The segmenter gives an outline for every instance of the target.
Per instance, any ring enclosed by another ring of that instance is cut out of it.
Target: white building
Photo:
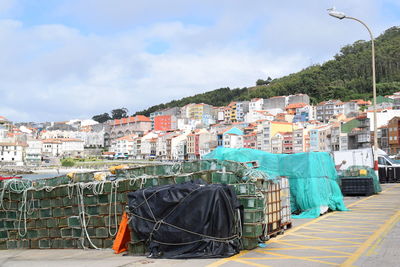
[[[309,133],[310,137],[310,151],[328,152],[331,151],[331,144],[328,135],[330,135],[330,131],[331,125],[323,125],[325,126],[320,126],[313,129],[310,129]]]
[[[84,142],[84,147],[89,148],[99,148],[104,147],[104,139],[105,131],[103,130],[101,131],[81,131],[80,134],[80,140],[81,138]]]
[[[245,121],[249,123],[252,123],[261,120],[266,120],[270,121],[274,120],[274,115],[273,115],[267,111],[259,110],[252,110],[254,111],[249,111],[245,116]]]
[[[5,143],[0,143],[0,164],[3,165],[13,165],[20,166],[24,165],[25,154],[26,148],[27,145],[25,144],[15,142],[9,143],[7,143],[3,142]]]
[[[236,121],[241,122],[245,120],[245,116],[249,111],[249,101],[237,101],[236,104]]]
[[[259,110],[263,110],[264,100],[265,99],[259,98],[253,98],[255,99],[251,99],[251,101],[249,103],[249,112]]]
[[[153,157],[155,157],[157,153],[156,149],[158,134],[157,134],[154,132],[149,132],[141,138],[141,148],[139,157],[143,159],[155,158]]]
[[[344,114],[344,103],[339,100],[330,100],[328,101],[324,101],[320,103],[316,106],[316,110],[317,120],[325,123],[329,121],[334,115],[343,114]]]
[[[41,140],[37,140],[33,139],[35,140],[28,140],[27,143],[25,158],[25,161],[26,165],[30,165],[37,166],[41,164],[42,157],[42,153],[43,143]]]
[[[116,154],[121,154],[129,156],[133,156],[134,148],[134,144],[135,138],[138,136],[135,134],[131,134],[133,135],[130,135],[118,138],[113,141],[110,148],[110,151],[115,153]]]
[[[282,133],[278,132],[271,138],[271,153],[278,154],[282,154],[283,150],[283,137]]]
[[[233,133],[225,133],[223,136],[223,146],[227,148],[243,148],[243,137],[244,136]]]
[[[62,142],[56,139],[46,139],[42,141],[42,152],[44,156],[57,157],[62,155],[61,146]]]
[[[397,116],[400,117],[400,110],[397,110],[388,109],[384,110],[378,110],[376,116],[377,114],[377,128],[387,125],[389,121],[393,118]],[[373,111],[368,109],[367,116],[370,121],[370,131],[373,131],[374,129],[374,120]]]
[[[43,142],[42,151],[43,155],[56,157],[65,156],[63,157],[76,156],[81,156],[83,155],[84,147],[84,141],[80,139],[70,138],[55,138],[51,139],[46,139],[41,141]]]
[[[40,133],[40,138],[44,140],[49,139],[70,138],[77,138],[81,139],[82,135],[82,133],[78,131],[62,130],[58,129],[56,130],[45,130]]]
[[[293,153],[296,153],[307,152],[306,141],[306,136],[308,136],[308,129],[300,128],[293,131]]]
[[[172,138],[171,141],[171,158],[174,160],[184,160],[184,159],[186,152],[186,143],[187,137],[190,132],[184,132],[181,134],[179,134]]]
[[[352,101],[348,102],[345,102],[343,105],[343,113],[347,116],[356,116],[358,114],[359,110],[359,106],[356,102]]]

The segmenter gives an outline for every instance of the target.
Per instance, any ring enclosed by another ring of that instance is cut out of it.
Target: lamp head
[[[331,9],[327,9],[329,15],[336,18],[341,19],[343,19],[347,16],[342,12],[336,11],[336,9],[334,8],[329,8]]]

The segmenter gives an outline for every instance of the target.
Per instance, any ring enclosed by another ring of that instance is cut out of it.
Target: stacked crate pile
[[[290,190],[289,179],[286,177],[281,177],[280,181],[281,191],[280,198],[281,196],[281,228],[285,230],[290,229],[292,225],[291,216],[291,207]]]
[[[278,207],[276,203],[279,199],[274,190],[267,186],[267,182],[260,188],[258,183],[244,179],[249,168],[234,161],[203,160],[201,161],[187,162],[170,165],[152,165],[116,170],[116,179],[112,181],[94,181],[95,173],[76,173],[72,177],[62,176],[49,179],[42,179],[33,182],[25,179],[0,183],[0,249],[27,248],[78,248],[87,247],[110,248],[127,204],[127,193],[143,188],[155,186],[179,183],[200,179],[207,183],[221,183],[233,185],[240,201],[245,210],[242,240],[245,249],[250,249],[255,247],[260,239],[268,232],[268,224],[279,221],[274,214]],[[142,247],[132,248],[141,251]]]
[[[12,192],[20,186],[22,181],[14,181],[11,190],[2,190],[2,209],[0,213],[0,249],[25,248],[39,249],[47,248],[75,248],[90,247],[107,248],[111,247],[123,210],[126,204],[126,194],[131,190],[128,179],[119,181],[117,191],[113,189],[113,182],[95,183],[103,188],[102,193],[96,192],[93,188],[94,183],[83,183],[84,174],[79,176],[80,183],[70,184],[70,179],[64,176],[40,181],[32,184],[27,188],[21,188],[19,193]],[[82,194],[78,195],[78,189]]]
[[[278,181],[272,180],[267,180],[263,182],[262,191],[264,195],[265,206],[264,210],[265,216],[266,231],[264,232],[264,236],[266,240],[277,235],[281,230],[281,197],[280,178]]]
[[[264,219],[265,221],[265,212],[264,214],[265,205],[264,196],[260,192],[254,183],[241,183],[233,185],[238,198],[240,203],[244,207],[243,220],[242,244],[244,249],[251,249],[256,248],[258,244],[263,233],[265,226]]]
[[[179,183],[189,181],[193,179],[201,179],[207,183],[222,183],[232,185],[238,197],[240,204],[244,207],[242,239],[243,249],[252,249],[256,247],[260,241],[268,239],[275,236],[283,231],[283,223],[290,223],[290,195],[287,178],[280,178],[273,180],[264,180],[265,177],[251,178],[247,177],[249,169],[235,162],[210,160],[204,160],[205,161],[186,162],[181,165],[180,174],[174,177],[175,183]],[[131,255],[143,255],[146,247],[144,240],[138,240],[135,233],[131,229],[131,241],[129,249]],[[281,197],[281,187],[285,190],[283,204]],[[282,216],[282,206],[288,214]],[[125,173],[129,173],[133,170],[125,170]],[[249,172],[254,174],[255,172]]]

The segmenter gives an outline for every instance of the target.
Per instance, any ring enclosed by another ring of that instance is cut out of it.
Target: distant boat
[[[0,176],[0,181],[3,180],[16,179],[20,179],[23,177],[21,176]]]

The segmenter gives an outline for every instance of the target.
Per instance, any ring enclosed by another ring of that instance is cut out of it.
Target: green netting
[[[290,179],[291,207],[292,212],[302,212],[298,215],[292,216],[295,218],[315,218],[319,216],[324,208],[330,208],[331,210],[342,211],[347,210],[343,201],[343,196],[337,182],[337,175],[333,160],[329,154],[325,152],[317,152],[290,154],[273,154],[258,150],[243,148],[239,149],[225,148],[218,148],[203,157],[205,159],[231,160],[241,162],[258,161],[259,165],[257,169],[268,174],[270,179],[275,179],[280,176],[286,176]]]
[[[373,179],[374,189],[374,193],[378,193],[382,191],[379,181],[379,179],[376,174],[375,171],[367,166],[350,166],[343,172],[342,176],[344,177],[363,178],[368,177],[372,177]],[[339,178],[339,182],[340,184],[340,180]]]

